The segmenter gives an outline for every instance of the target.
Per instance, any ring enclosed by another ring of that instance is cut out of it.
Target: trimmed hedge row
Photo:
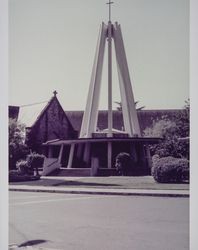
[[[159,158],[159,156],[158,155],[154,155],[152,159],[153,161],[153,166],[151,170],[151,173],[153,177],[157,182],[164,183],[181,183],[185,181],[189,181],[189,162],[187,159],[183,158],[175,158],[171,156],[167,157]]]

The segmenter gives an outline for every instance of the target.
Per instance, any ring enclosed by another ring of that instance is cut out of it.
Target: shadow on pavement
[[[102,186],[106,187],[110,186],[115,187],[120,187],[120,185],[119,184],[107,183],[88,182],[70,180],[66,180],[52,179],[39,179],[41,180],[33,181],[15,182],[10,182],[11,185],[20,185],[37,186],[93,186]]]
[[[74,185],[81,186],[120,186],[119,184],[115,184],[99,183],[89,182],[73,181],[63,181],[63,182],[56,184],[52,185],[55,186],[76,186]]]
[[[38,239],[36,240],[32,240],[21,243],[23,244],[18,245],[19,249],[21,247],[32,246],[47,242],[49,241],[46,240]]]

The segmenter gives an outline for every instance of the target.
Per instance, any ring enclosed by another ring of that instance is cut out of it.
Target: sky
[[[19,106],[46,101],[50,99],[55,89],[58,93],[57,97],[65,110],[84,110],[86,102],[100,25],[103,21],[108,23],[108,11],[107,0],[78,0],[74,1],[62,0],[9,0],[9,104]],[[144,106],[148,109],[159,109],[182,108],[189,97],[189,0],[127,0],[121,1],[115,0],[112,9],[112,22],[117,21],[121,26],[135,101],[139,101],[139,106]],[[102,81],[102,88],[100,98],[100,109],[107,109],[107,50],[106,50]],[[115,102],[120,100],[116,63],[114,53],[113,56],[113,108],[117,108]]]

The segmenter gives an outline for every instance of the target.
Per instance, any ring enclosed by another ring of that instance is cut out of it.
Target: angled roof
[[[166,110],[141,110],[137,111],[138,118],[140,126],[141,131],[144,131],[146,128],[151,126],[154,120],[162,118],[164,116],[168,116],[171,120],[179,111],[180,113],[181,109],[168,109]],[[72,125],[75,130],[80,131],[84,111],[65,111],[66,114]],[[123,125],[124,127],[122,112],[120,111],[114,110],[113,113],[113,128],[119,130],[123,130]],[[99,111],[98,118],[98,125],[97,125],[100,130],[105,130],[108,126],[108,111],[106,110],[101,110],[103,111]]]
[[[50,106],[54,101],[58,103],[60,108],[63,112],[70,125],[71,126],[72,126],[70,121],[66,115],[63,109],[56,96],[55,94],[49,101],[45,101],[45,102],[28,105],[20,107],[19,116],[18,120],[26,125],[27,128],[32,127],[34,127],[41,118],[43,116]]]
[[[46,101],[46,102],[39,103],[30,105],[22,106],[20,108],[18,119],[18,121],[26,125],[26,127],[31,127],[39,118],[43,112],[45,112],[46,109],[50,102]]]
[[[26,127],[32,127],[36,125],[36,124],[47,110],[53,101],[57,101],[61,109],[63,110],[61,105],[58,100],[55,93],[54,96],[48,101],[43,102],[25,106],[21,106],[19,111],[18,120],[26,125]],[[138,110],[137,113],[141,131],[151,126],[154,120],[162,118],[164,116],[168,116],[171,120],[179,111],[180,113],[181,109],[170,109],[168,110]],[[69,123],[73,128],[75,130],[79,132],[81,128],[82,119],[83,117],[84,111],[64,111],[67,119]],[[98,122],[97,126],[99,130],[105,130],[108,126],[108,110],[100,110],[98,116]],[[123,116],[121,111],[113,110],[113,128],[117,130],[123,130],[124,125],[123,120]]]

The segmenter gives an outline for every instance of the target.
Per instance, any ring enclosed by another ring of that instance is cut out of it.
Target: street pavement
[[[9,235],[10,249],[25,249],[82,250],[165,250],[189,250],[189,199],[181,197],[180,198],[170,197],[157,197],[110,195],[68,194],[48,193],[24,192],[10,191],[9,228]]]
[[[112,249],[163,250],[167,250],[188,249],[188,221],[189,213],[188,209],[189,183],[177,184],[162,184],[155,182],[151,176],[133,177],[56,177],[43,177],[39,180],[35,181],[10,183],[9,187],[10,193],[10,223],[9,227],[10,237],[10,241],[9,250],[19,249],[22,250],[77,250],[90,249],[99,250]],[[171,231],[175,237],[168,249],[164,241],[164,232],[166,237],[172,237]],[[98,220],[102,215],[101,227],[95,227],[92,223],[100,224]],[[82,222],[80,216],[86,217],[86,221]],[[68,222],[66,218],[71,218],[74,223]],[[148,233],[148,225],[152,226]],[[68,206],[72,206],[70,210],[66,209]],[[177,225],[179,228],[178,234],[176,231]],[[180,219],[174,220],[179,215]],[[100,214],[97,213],[100,207]],[[121,203],[123,207],[119,209]],[[182,212],[177,214],[177,210]],[[109,228],[109,218],[111,218]],[[137,217],[138,214],[143,217]],[[155,210],[158,206],[159,210]],[[86,214],[82,213],[86,210]],[[119,220],[123,218],[123,222]],[[115,223],[116,227],[112,227]],[[114,240],[114,232],[116,236]],[[181,237],[182,233],[185,237]],[[84,234],[84,242],[82,237]],[[135,227],[133,226],[132,219]]]

